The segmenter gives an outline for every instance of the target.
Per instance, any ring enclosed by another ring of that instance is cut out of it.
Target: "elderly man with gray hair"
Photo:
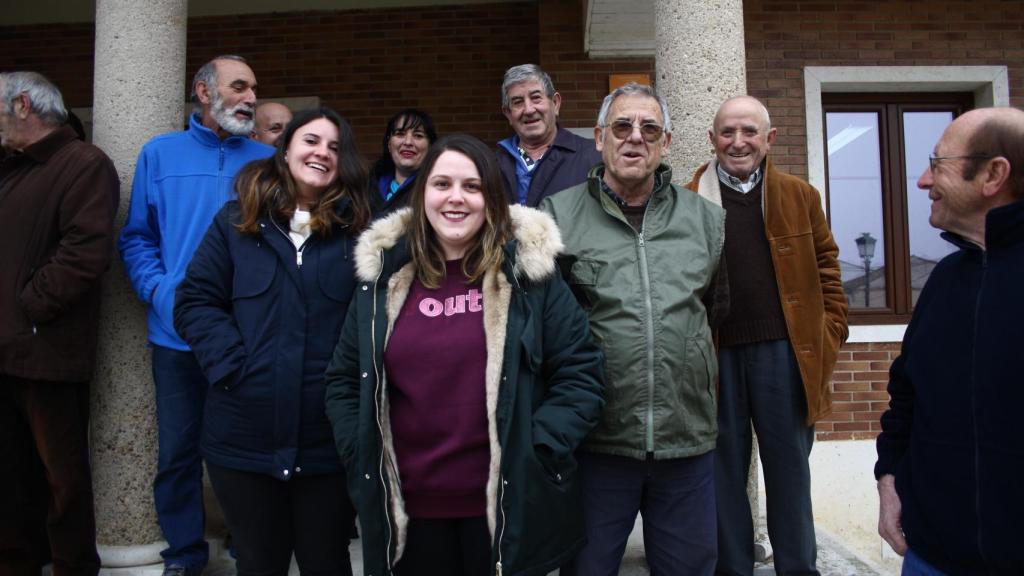
[[[214,58],[198,69],[193,82],[193,99],[200,110],[191,115],[188,130],[156,136],[142,147],[136,168],[127,222],[117,243],[130,280],[140,299],[149,306],[148,321],[158,425],[158,459],[154,490],[157,518],[169,547],[162,552],[166,576],[198,576],[208,562],[208,547],[204,537],[204,517],[200,437],[206,393],[209,385],[191,350],[173,327],[174,294],[196,249],[217,212],[233,195],[233,181],[237,171],[249,162],[270,156],[275,149],[249,138],[254,124],[257,79],[243,57],[227,55]]]
[[[95,361],[100,297],[100,279],[110,264],[120,183],[111,160],[99,149],[83,142],[66,122],[68,115],[58,88],[37,72],[0,73],[0,145],[10,153],[0,163],[0,327],[0,459],[6,468],[0,476],[0,574],[39,574],[41,560],[32,555],[33,533],[43,521],[42,512],[33,506],[32,488],[38,477],[34,462],[42,462],[48,487],[48,510],[44,511],[54,575],[95,576],[99,570],[88,443],[90,385]]]
[[[555,90],[550,77],[536,64],[524,64],[507,69],[503,80],[501,110],[515,132],[513,136],[499,142],[496,154],[510,197],[510,202],[535,207],[547,196],[585,181],[588,171],[602,159],[593,142],[559,126],[558,117],[562,97]]]
[[[638,511],[643,515],[645,552],[652,574],[712,574],[717,553],[713,454],[717,435],[715,389],[717,366],[708,319],[716,302],[717,272],[724,239],[725,212],[719,205],[671,184],[671,167],[661,162],[673,138],[667,105],[650,87],[631,83],[613,91],[604,100],[594,133],[603,161],[591,170],[586,182],[545,199],[541,207],[557,220],[566,246],[559,265],[579,302],[588,313],[590,326],[605,355],[606,403],[600,422],[582,444],[578,457],[587,544],[563,573],[595,576],[616,575]]]

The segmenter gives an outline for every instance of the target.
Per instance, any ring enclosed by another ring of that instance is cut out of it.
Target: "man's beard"
[[[218,90],[214,90],[212,96],[211,115],[220,127],[225,131],[234,135],[248,137],[254,128],[254,108],[244,103],[239,104],[229,110],[225,109],[224,102]],[[239,120],[235,114],[240,111],[249,111],[249,116],[247,120]]]

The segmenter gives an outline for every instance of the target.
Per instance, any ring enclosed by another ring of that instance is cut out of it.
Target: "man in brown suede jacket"
[[[119,181],[111,160],[99,149],[81,141],[66,121],[67,113],[58,89],[37,72],[0,73],[0,143],[8,153],[0,164],[0,423],[0,458],[6,470],[0,477],[0,574],[39,574],[40,566],[30,552],[33,527],[40,523],[28,492],[37,477],[32,463],[38,458],[44,467],[51,494],[46,518],[54,575],[95,576],[100,566],[95,544],[95,526],[88,443],[89,384],[94,367],[100,294],[100,278],[108,266],[113,250],[114,219],[119,197]]]
[[[820,194],[806,182],[779,171],[765,158],[776,136],[765,107],[751,96],[728,99],[719,109],[708,135],[717,157],[699,169],[687,187],[707,197],[720,199],[727,212],[725,248],[730,296],[730,314],[718,328],[720,369],[719,422],[715,477],[718,517],[718,574],[751,575],[754,567],[753,524],[745,488],[751,452],[751,420],[758,437],[770,513],[767,520],[777,574],[817,574],[808,459],[814,437],[814,423],[831,412],[829,381],[839,348],[847,335],[847,302],[842,288],[837,248],[824,217]]]

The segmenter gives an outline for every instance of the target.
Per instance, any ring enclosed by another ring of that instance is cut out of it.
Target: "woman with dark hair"
[[[371,170],[371,188],[377,192],[372,197],[372,205],[375,215],[385,215],[408,204],[409,196],[417,173],[430,146],[438,138],[432,118],[426,112],[413,108],[407,108],[393,115],[388,121],[383,138],[383,152]]]
[[[378,221],[361,237],[356,252],[358,290],[327,373],[327,411],[360,518],[365,574],[428,575],[545,574],[571,557],[584,541],[573,450],[596,423],[603,402],[602,355],[590,336],[587,318],[556,270],[555,258],[562,246],[558,231],[549,216],[530,208],[509,206],[493,151],[476,138],[453,134],[431,146],[412,192],[411,206]]]
[[[355,287],[352,254],[355,238],[370,220],[366,175],[347,123],[328,107],[299,113],[289,124],[273,157],[248,164],[235,179],[237,197],[218,213],[196,253],[177,292],[174,327],[191,347],[211,386],[205,405],[201,446],[213,486],[233,538],[239,575],[287,575],[293,551],[301,572],[326,575],[351,574],[347,543],[354,512],[346,492],[346,480],[324,412],[324,374]]]

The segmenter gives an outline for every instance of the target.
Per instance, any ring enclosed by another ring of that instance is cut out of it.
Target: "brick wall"
[[[833,376],[833,413],[816,425],[817,438],[821,440],[872,439],[880,432],[879,417],[887,409],[889,397],[886,389],[890,364],[899,353],[899,343],[857,343],[844,345],[840,352]]]
[[[90,23],[73,24],[54,24],[10,27],[0,25],[0,71],[31,70],[43,73],[61,89],[66,105],[70,107],[87,107],[92,105],[93,75],[94,25]]]
[[[795,175],[807,176],[803,87],[803,66],[936,65],[1006,65],[1009,70],[1011,105],[1024,108],[1024,7],[1019,0],[939,1],[905,0],[901,1],[869,0],[824,1],[818,0],[744,0],[744,7],[749,93],[765,100],[780,134],[772,152],[779,167]]]

